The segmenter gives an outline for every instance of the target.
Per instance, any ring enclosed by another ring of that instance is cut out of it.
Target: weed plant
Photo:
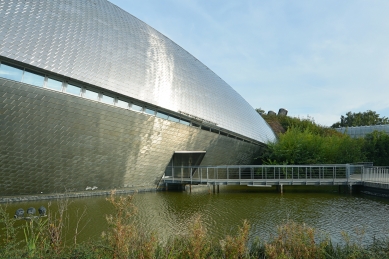
[[[77,236],[83,228],[78,223],[74,233],[75,237],[71,243],[63,239],[65,232],[70,230],[66,227],[67,215],[67,201],[63,201],[59,207],[59,213],[50,215],[45,219],[40,219],[33,221],[28,221],[20,227],[15,227],[16,220],[10,217],[6,212],[5,207],[0,206],[0,235],[1,241],[0,258],[70,258],[74,259],[91,258],[113,258],[117,259],[134,258],[146,259],[151,258],[192,258],[196,259],[205,258],[228,258],[249,259],[253,258],[280,259],[305,258],[310,259],[333,258],[346,259],[389,258],[389,240],[375,240],[369,245],[363,245],[363,230],[355,242],[347,233],[343,233],[343,242],[333,244],[328,236],[323,235],[310,226],[292,221],[288,221],[280,225],[274,235],[265,241],[258,237],[249,242],[250,224],[245,220],[235,235],[229,235],[221,240],[215,240],[210,237],[200,215],[194,215],[190,222],[188,231],[172,237],[166,242],[161,242],[155,233],[150,232],[145,229],[135,216],[137,211],[133,203],[134,196],[118,196],[113,192],[107,199],[114,207],[112,214],[106,216],[108,227],[102,234],[101,239],[95,242],[89,242],[77,243]],[[18,232],[25,233],[25,240],[17,240]]]

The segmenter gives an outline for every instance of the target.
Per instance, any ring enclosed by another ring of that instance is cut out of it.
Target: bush
[[[135,219],[136,209],[133,204],[133,196],[115,196],[113,192],[107,200],[114,206],[114,212],[106,217],[110,225],[100,241],[93,243],[88,242],[65,246],[61,241],[61,249],[54,249],[43,245],[35,245],[32,250],[31,242],[17,242],[15,237],[18,231],[32,231],[29,221],[22,229],[14,227],[15,220],[7,215],[4,208],[0,207],[0,219],[1,229],[0,236],[4,245],[0,250],[0,258],[70,258],[74,259],[109,258],[192,258],[248,258],[313,258],[317,259],[322,258],[389,258],[389,240],[375,240],[371,245],[364,247],[362,242],[351,242],[349,236],[345,233],[343,243],[333,245],[328,237],[319,235],[317,230],[304,224],[289,221],[279,226],[276,235],[264,243],[256,241],[251,244],[249,250],[249,235],[250,227],[247,221],[243,222],[236,235],[228,236],[222,240],[215,242],[210,238],[205,227],[202,222],[200,215],[195,215],[190,221],[188,233],[175,235],[165,244],[158,241],[155,235],[146,232]],[[44,230],[34,229],[34,239],[44,243],[50,242],[50,232]],[[44,219],[40,227],[48,227]]]
[[[373,162],[374,165],[379,166],[389,166],[389,135],[384,132],[375,131],[365,136],[365,142],[364,149],[363,149],[366,154],[367,161],[372,162]]]
[[[277,142],[268,144],[268,148],[262,157],[263,163],[274,164],[334,164],[351,163],[363,161],[365,158],[362,151],[364,142],[360,139],[353,139],[346,135],[340,134],[342,135],[335,134],[321,135],[312,131],[309,128],[303,129],[299,127],[291,126],[286,133],[280,135]]]
[[[306,226],[305,224],[300,224],[290,221],[278,227],[277,235],[267,244],[265,245],[266,253],[266,258],[274,259],[283,258],[304,258],[309,259],[311,258],[316,259],[325,258],[325,248],[328,246],[329,242],[328,238],[322,239],[316,236],[317,231],[314,228]]]

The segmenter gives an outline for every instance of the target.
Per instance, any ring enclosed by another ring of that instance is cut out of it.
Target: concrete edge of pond
[[[8,196],[0,197],[0,203],[5,203],[24,202],[29,201],[50,200],[68,198],[81,198],[99,196],[106,196],[110,195],[113,190],[117,194],[130,194],[144,192],[154,192],[159,191],[155,188],[149,187],[151,188],[142,188],[138,189],[132,188],[127,188],[111,190],[99,190],[74,192],[58,193],[44,194],[28,195]]]
[[[146,192],[154,192],[166,190],[162,188],[148,187],[145,188],[126,188],[107,190],[93,190],[74,192],[59,193],[43,194],[19,195],[11,196],[6,196],[0,197],[0,204],[4,203],[25,202],[31,201],[50,200],[60,199],[67,198],[82,198],[100,196],[106,196],[110,195],[113,190],[118,194],[130,194]],[[389,198],[389,184],[386,184],[385,189],[380,186],[380,188],[373,184],[366,184],[360,187],[358,191],[368,195]],[[179,185],[180,188],[171,186],[169,189],[175,191],[184,191],[189,192],[193,191],[197,189],[208,190],[209,186],[198,186],[194,185],[189,187],[189,185]]]

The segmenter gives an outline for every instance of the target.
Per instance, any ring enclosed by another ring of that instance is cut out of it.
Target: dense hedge
[[[338,164],[362,162],[372,162],[377,166],[389,166],[389,135],[383,132],[375,132],[368,134],[363,138],[352,138],[331,128],[316,124],[312,118],[303,119],[286,116],[262,115],[267,122],[274,128],[278,134],[278,141],[274,143],[269,143],[267,148],[258,161],[264,164]]]

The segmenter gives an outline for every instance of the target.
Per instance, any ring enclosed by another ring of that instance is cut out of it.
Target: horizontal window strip
[[[231,138],[241,141],[258,145],[258,144],[249,140],[232,135],[221,130],[212,128],[190,121],[185,118],[149,108],[144,107],[138,104],[134,104],[126,101],[121,98],[109,96],[92,89],[86,89],[82,86],[75,85],[72,83],[68,83],[64,80],[55,79],[40,73],[11,64],[0,62],[0,77],[11,80],[25,83],[33,86],[40,87],[57,91],[92,100],[122,108],[142,112],[145,114],[189,126],[196,127],[209,132]]]

